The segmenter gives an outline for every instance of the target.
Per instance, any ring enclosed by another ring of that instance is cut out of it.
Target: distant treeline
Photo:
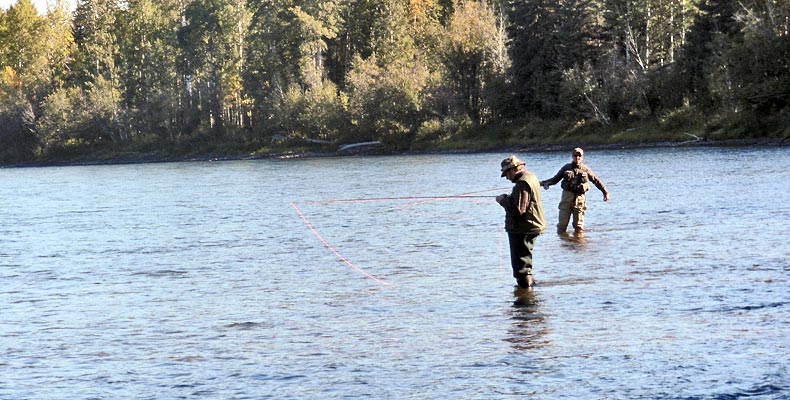
[[[341,143],[380,141],[394,148],[407,149],[420,141],[439,141],[458,132],[471,132],[539,120],[603,126],[641,120],[660,121],[667,126],[690,123],[723,124],[735,119],[757,132],[790,126],[790,0],[133,0],[80,0],[72,14],[64,0],[55,0],[44,15],[39,14],[30,0],[19,0],[0,16],[0,162],[67,157],[102,149],[143,149],[185,153],[195,148],[259,149],[277,141],[295,143],[302,141]]]

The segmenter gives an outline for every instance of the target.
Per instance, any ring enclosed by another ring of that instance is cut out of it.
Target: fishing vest
[[[570,191],[578,195],[586,193],[590,188],[589,179],[589,175],[586,168],[581,165],[579,165],[565,171],[563,177],[561,184],[562,189]]]
[[[515,191],[520,190],[519,186],[526,185],[530,198],[526,213],[520,216],[512,215],[507,212],[505,220],[505,227],[507,232],[533,234],[540,234],[545,230],[546,222],[541,200],[540,183],[537,177],[532,173],[525,170],[515,183],[512,195],[515,196]]]

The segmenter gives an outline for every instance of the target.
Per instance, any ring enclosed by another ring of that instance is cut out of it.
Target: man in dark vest
[[[534,279],[532,274],[533,250],[536,239],[545,229],[546,222],[541,200],[540,183],[535,175],[524,168],[525,163],[514,155],[507,158],[501,162],[501,175],[515,184],[510,195],[504,194],[497,196],[496,201],[505,209],[505,229],[508,234],[513,275],[519,287],[528,288],[534,286]]]
[[[559,220],[557,226],[557,230],[560,235],[565,233],[571,216],[573,216],[573,225],[575,233],[582,233],[584,229],[584,218],[586,210],[586,193],[590,188],[590,181],[603,193],[603,200],[608,201],[611,196],[603,183],[587,165],[583,164],[584,154],[582,148],[575,148],[572,153],[572,162],[564,165],[554,177],[540,182],[544,189],[548,189],[552,185],[562,181],[561,186],[563,190],[559,207]]]

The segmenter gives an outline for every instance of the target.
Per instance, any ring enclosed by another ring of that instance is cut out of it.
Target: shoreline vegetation
[[[572,0],[568,2],[413,0],[375,0],[362,2],[331,0],[187,0],[81,0],[72,12],[63,0],[57,0],[41,15],[29,0],[16,0],[8,9],[0,9],[0,166],[109,164],[200,160],[501,151],[548,151],[575,147],[606,148],[753,143],[785,144],[790,135],[790,2],[786,0],[701,0],[658,2],[651,0]]]
[[[0,163],[0,168],[135,164],[154,163],[222,161],[265,159],[288,159],[303,158],[444,154],[544,152],[566,151],[579,145],[587,150],[627,150],[651,148],[686,147],[790,147],[790,133],[777,131],[774,135],[754,136],[726,134],[722,131],[693,134],[685,130],[658,134],[643,126],[623,129],[619,131],[611,129],[604,135],[599,129],[592,135],[575,135],[568,133],[552,136],[540,136],[528,133],[529,129],[523,127],[513,130],[489,129],[484,133],[468,131],[429,140],[417,141],[407,148],[399,148],[379,141],[363,142],[340,145],[332,142],[303,139],[299,140],[290,139],[286,142],[278,142],[272,138],[266,145],[237,144],[237,148],[227,144],[192,143],[190,152],[181,152],[152,149],[148,146],[135,148],[115,149],[99,148],[54,158],[5,163]]]

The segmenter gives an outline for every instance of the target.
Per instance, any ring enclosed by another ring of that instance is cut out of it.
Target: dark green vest
[[[526,188],[530,195],[530,200],[525,214],[521,216],[514,215],[510,213],[506,214],[505,228],[508,232],[517,233],[533,234],[537,235],[543,232],[546,226],[546,220],[542,205],[540,187],[540,182],[534,174],[525,170],[515,183],[511,196],[516,196],[517,192]]]

